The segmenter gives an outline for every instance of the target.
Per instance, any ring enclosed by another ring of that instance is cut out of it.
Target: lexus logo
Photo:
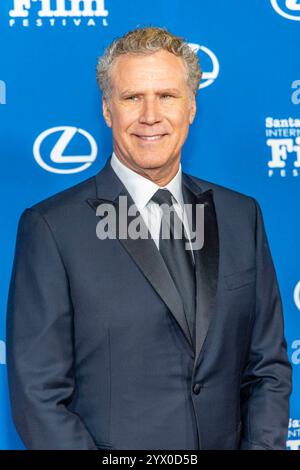
[[[294,300],[295,304],[299,311],[300,311],[300,280],[296,285],[294,291]]]
[[[195,53],[197,53],[200,59],[201,68],[203,63],[204,70],[199,88],[204,88],[209,86],[215,81],[219,74],[220,67],[219,62],[216,56],[211,50],[204,46],[194,43],[189,43],[189,45]]]
[[[283,17],[292,20],[300,21],[300,1],[298,0],[270,0],[273,7],[276,12]]]
[[[6,104],[6,85],[4,81],[0,80],[0,104]]]
[[[33,146],[33,154],[36,161],[42,168],[50,172],[62,174],[66,174],[77,173],[85,170],[90,167],[95,160],[97,155],[97,145],[93,137],[86,131],[82,129],[70,126],[58,126],[43,131],[36,139]],[[89,153],[81,155],[66,155],[65,152],[70,143],[77,138],[79,144],[88,145]]]
[[[0,365],[5,365],[6,363],[6,343],[2,340],[0,340]]]

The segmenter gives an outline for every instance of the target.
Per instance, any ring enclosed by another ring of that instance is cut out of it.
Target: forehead
[[[113,63],[111,71],[111,79],[114,86],[120,89],[136,85],[153,86],[157,85],[161,87],[163,86],[170,87],[182,86],[185,82],[187,77],[187,70],[183,59],[165,50],[162,50],[157,52],[149,54],[128,54],[117,57]]]

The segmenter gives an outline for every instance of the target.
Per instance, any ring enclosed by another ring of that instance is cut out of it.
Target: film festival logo
[[[283,118],[279,119],[271,117],[267,117],[265,121],[265,133],[267,138],[266,145],[270,148],[271,154],[271,158],[268,162],[268,176],[271,177],[277,174],[282,177],[288,176],[289,174],[295,177],[299,176],[300,158],[300,119],[295,118]]]
[[[270,0],[273,7],[276,12],[283,17],[287,19],[296,21],[300,21],[300,0]]]
[[[288,433],[288,439],[286,443],[287,448],[290,450],[300,450],[300,420],[290,418],[289,422]]]
[[[108,26],[107,17],[109,13],[105,6],[105,0],[12,0],[12,8],[9,12],[9,27],[20,25],[24,27],[37,26],[37,27],[50,26],[50,27],[59,25],[65,27],[71,24],[76,27],[83,26],[98,26],[102,23],[103,26]]]
[[[97,157],[98,150],[96,142],[92,135],[83,129],[70,126],[57,126],[43,131],[36,139],[33,146],[33,154],[36,161],[40,167],[49,172],[60,174],[68,174],[77,173],[85,170],[90,167]],[[72,155],[66,154],[69,147],[76,144],[89,151],[84,154],[78,155],[77,153]]]
[[[268,162],[268,176],[271,177],[276,174],[281,177],[285,177],[289,175],[296,177],[299,175],[300,159],[300,119],[291,117],[285,118],[281,118],[267,117],[265,120],[265,125],[266,145],[270,148],[271,154],[271,158]],[[298,105],[300,102],[300,80],[295,80],[291,86],[292,90],[291,101],[294,105]]]
[[[118,211],[114,203],[103,202],[98,205],[96,210],[96,214],[100,219],[96,226],[96,237],[101,240],[110,239],[129,239],[134,240],[141,239],[145,240],[151,238],[151,218],[147,220],[140,214],[138,209],[135,204],[128,205],[128,199],[127,195],[120,195],[118,199]],[[161,216],[160,238],[164,240],[179,240],[183,240],[185,250],[200,250],[204,244],[204,219],[205,203],[189,204],[183,204],[182,214],[180,218],[174,205],[169,206],[166,202],[160,205]],[[186,232],[186,227],[190,228],[188,238]]]

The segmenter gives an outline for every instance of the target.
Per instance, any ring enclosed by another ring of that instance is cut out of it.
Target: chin
[[[159,168],[167,164],[169,160],[168,156],[163,158],[160,156],[148,155],[136,160],[135,161],[136,165],[142,168],[146,168],[150,169]]]

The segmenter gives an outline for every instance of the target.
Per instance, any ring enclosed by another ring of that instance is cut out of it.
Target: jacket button
[[[193,390],[194,394],[199,394],[201,387],[202,386],[198,383],[196,383],[195,385],[194,383]]]

